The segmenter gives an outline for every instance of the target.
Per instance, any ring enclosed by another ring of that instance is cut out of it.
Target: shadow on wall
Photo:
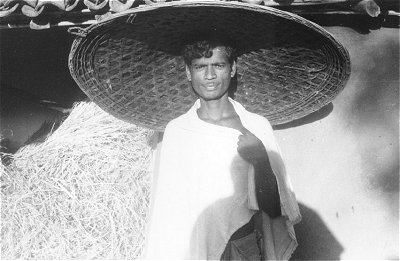
[[[296,120],[286,123],[273,126],[274,131],[275,130],[279,130],[296,127],[314,122],[322,119],[328,116],[333,110],[333,104],[329,103],[317,111],[314,112],[306,116]]]
[[[32,93],[1,84],[0,111],[0,152],[9,153],[14,153],[22,146],[32,143],[43,141],[49,133],[55,130],[60,125],[62,121],[69,113],[69,108],[65,108],[58,104],[50,101],[44,101]]]
[[[300,211],[302,215],[302,220],[299,224],[295,225],[295,230],[297,239],[299,245],[293,254],[291,260],[340,260],[341,254],[344,250],[343,246],[337,240],[329,230],[323,221],[316,212],[300,203],[299,204]]]
[[[363,178],[367,190],[376,195],[385,199],[392,211],[393,216],[399,216],[399,200],[398,196],[399,188],[399,65],[399,31],[394,29],[387,29],[364,36],[359,36],[358,45],[346,44],[352,59],[352,66],[353,76],[350,80],[349,91],[354,92],[354,99],[350,105],[350,109],[344,113],[344,119],[350,127],[350,131],[357,136],[357,145],[360,152],[363,169]],[[343,43],[347,40],[343,35]]]
[[[81,91],[70,75],[68,68],[68,56],[74,37],[73,35],[67,34],[67,27],[56,27],[44,30],[32,30],[28,28],[24,28],[7,30],[2,30],[0,40],[1,52],[0,59],[1,91],[5,84],[34,95],[42,99],[54,101],[63,106],[69,107],[73,103],[79,100],[85,99],[86,95]]]

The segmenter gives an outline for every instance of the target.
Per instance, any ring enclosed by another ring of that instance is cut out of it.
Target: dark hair
[[[234,46],[234,42],[227,36],[223,34],[216,31],[209,33],[197,33],[197,34],[187,38],[182,51],[182,55],[186,64],[190,66],[193,59],[198,59],[203,57],[210,58],[213,54],[212,50],[217,47],[224,47],[229,61],[231,64],[236,60],[237,56],[236,50]]]

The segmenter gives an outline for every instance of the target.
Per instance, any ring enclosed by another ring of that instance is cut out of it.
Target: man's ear
[[[233,61],[231,65],[231,77],[234,77],[236,73],[237,68],[237,64],[236,61]]]
[[[185,65],[186,75],[188,80],[191,81],[191,76],[190,69],[188,65]]]

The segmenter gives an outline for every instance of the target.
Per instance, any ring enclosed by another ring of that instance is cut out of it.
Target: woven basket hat
[[[186,112],[197,98],[192,90],[185,73],[185,67],[181,52],[183,41],[186,35],[199,31],[215,30],[222,31],[234,39],[238,52],[235,99],[244,105],[248,110],[262,115],[269,119],[272,125],[282,124],[302,117],[321,108],[333,100],[336,95],[343,89],[350,73],[350,63],[348,54],[343,46],[321,27],[296,15],[265,6],[234,2],[210,1],[177,1],[138,7],[123,13],[119,13],[85,29],[75,28],[69,32],[79,35],[74,41],[69,58],[69,66],[72,76],[83,91],[103,109],[116,117],[140,126],[162,131],[170,120]]]

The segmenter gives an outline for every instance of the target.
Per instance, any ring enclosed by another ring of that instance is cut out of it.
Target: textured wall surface
[[[381,29],[371,31],[367,34],[361,34],[349,28],[331,27],[326,28],[341,41],[349,51],[352,63],[352,75],[344,91],[325,109],[320,113],[331,112],[322,119],[318,119],[318,112],[310,116],[308,121],[316,120],[307,124],[299,123],[276,131],[280,143],[287,162],[303,215],[303,222],[296,227],[300,245],[293,258],[307,259],[399,259],[399,253],[399,108],[399,31],[395,29]]]

